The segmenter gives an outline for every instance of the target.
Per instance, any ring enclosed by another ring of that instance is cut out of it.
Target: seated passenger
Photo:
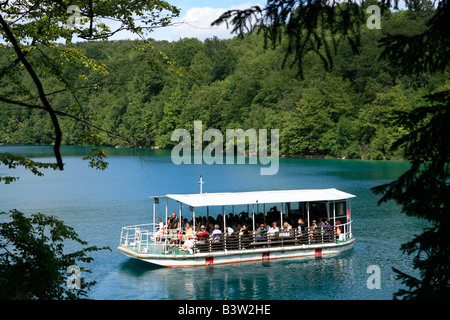
[[[184,240],[182,241],[185,241],[189,239],[194,238],[193,234],[193,230],[189,222],[186,222],[185,234],[184,235],[182,239]]]
[[[239,234],[240,236],[247,237],[249,236],[249,232],[246,225],[244,224],[241,229],[240,233]]]
[[[269,228],[268,235],[270,236],[274,236],[276,232],[279,232],[279,228],[277,226],[277,222],[273,222],[272,225],[273,226]]]
[[[314,236],[318,233],[320,232],[320,228],[317,226],[316,221],[317,220],[313,220],[312,223],[312,224],[309,231],[310,240],[314,240]]]
[[[335,228],[336,236],[337,236],[339,240],[344,240],[344,234],[342,233],[342,229],[341,222],[338,220],[336,220],[335,224]]]
[[[298,225],[296,230],[297,234],[297,235],[295,236],[300,237],[303,235],[302,232],[302,227],[304,224],[302,219],[300,219],[302,218],[298,219]]]
[[[225,229],[225,233],[228,237],[232,237],[234,234],[234,229],[230,227],[226,227]]]
[[[217,224],[213,227],[215,227],[214,231],[212,232],[212,236],[213,242],[217,243],[221,241],[220,240],[222,236],[222,232],[219,228],[219,225]]]
[[[284,222],[283,227],[284,225],[283,230],[284,231],[289,231],[293,228],[292,227],[288,222]]]
[[[182,246],[182,248],[181,249],[185,251],[187,250],[191,250],[191,249],[194,244],[195,240],[194,238],[190,238],[186,240]]]
[[[203,224],[200,228],[200,230],[197,234],[196,236],[199,241],[206,241],[208,234],[209,233],[205,230],[205,226]]]
[[[322,231],[324,229],[322,228],[326,225],[325,224],[322,218],[319,218],[319,222],[318,227],[321,228]]]
[[[323,228],[324,234],[329,234],[331,229],[331,225],[329,223],[328,219],[325,219],[325,226]]]
[[[265,238],[267,234],[267,229],[266,229],[264,224],[263,223],[260,225],[261,226],[257,228],[256,233],[256,240],[260,240]]]

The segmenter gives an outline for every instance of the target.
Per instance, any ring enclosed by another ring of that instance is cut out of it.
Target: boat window
[[[299,202],[291,202],[293,203],[288,203],[288,207],[289,213],[299,213],[300,211],[300,206]]]
[[[341,216],[347,215],[346,214],[346,203],[342,201],[341,202],[337,202],[336,205],[336,215]]]
[[[310,212],[311,220],[316,220],[319,218],[326,218],[327,216],[327,206],[326,208],[327,203],[325,202],[311,202],[310,205]]]
[[[335,203],[335,207],[336,211],[335,213],[336,217],[346,216],[346,201],[337,201]],[[330,202],[329,204],[330,212],[330,216],[333,216],[333,202]]]

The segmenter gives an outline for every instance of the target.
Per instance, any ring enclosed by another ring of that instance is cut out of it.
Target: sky
[[[264,6],[266,2],[265,0],[183,0],[168,0],[169,3],[178,7],[181,11],[180,16],[172,21],[173,23],[184,22],[178,25],[156,29],[147,36],[156,40],[160,40],[177,41],[182,38],[197,38],[202,41],[206,39],[216,36],[220,39],[226,39],[234,36],[227,29],[225,24],[219,26],[211,27],[211,23],[219,17],[224,12],[231,9],[245,9],[255,5]],[[111,40],[126,39],[134,39],[135,37],[130,33],[123,32],[114,36]]]

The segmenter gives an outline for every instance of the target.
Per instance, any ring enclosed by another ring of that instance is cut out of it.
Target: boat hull
[[[241,263],[250,262],[300,258],[309,257],[321,258],[322,256],[333,255],[352,249],[355,241],[353,238],[346,241],[335,243],[300,245],[285,247],[272,247],[241,250],[234,250],[188,254],[153,254],[137,253],[131,249],[119,245],[118,250],[130,257],[134,258],[156,265],[167,267],[200,267],[216,265]]]

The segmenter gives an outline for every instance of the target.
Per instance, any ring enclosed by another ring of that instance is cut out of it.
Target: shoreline
[[[410,160],[404,159],[392,159],[388,158],[380,159],[351,158],[341,157],[336,157],[329,155],[314,154],[316,155],[280,155],[279,158],[282,159],[305,159],[318,160],[322,159],[339,160],[351,160],[374,161],[396,161],[407,162]],[[136,147],[128,147],[120,146],[104,145],[99,148],[121,149],[128,150],[136,149],[134,150],[158,150],[170,152],[172,149],[163,148],[155,146],[151,147],[146,147],[142,146]],[[4,144],[0,143],[0,147],[4,146],[8,147],[46,147],[53,148],[53,145],[49,144]],[[78,147],[91,148],[95,146],[83,145],[61,145],[61,147]],[[244,158],[248,158],[247,154]]]

